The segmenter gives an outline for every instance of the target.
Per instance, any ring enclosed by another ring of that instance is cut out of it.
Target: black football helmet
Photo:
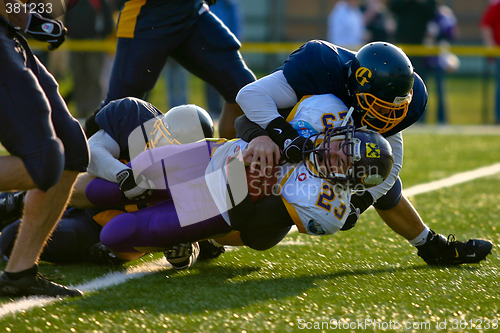
[[[403,120],[408,111],[408,107],[412,99],[412,91],[414,80],[414,72],[412,63],[401,49],[387,42],[373,42],[362,47],[356,54],[349,67],[348,86],[349,93],[353,98],[356,111],[353,116],[358,125],[367,127],[381,133],[387,132]]]
[[[354,190],[361,190],[378,185],[384,181],[389,175],[392,169],[394,159],[391,146],[386,139],[376,132],[365,128],[357,129],[352,125],[334,128],[330,128],[323,132],[313,135],[309,138],[313,143],[315,148],[311,149],[304,147],[303,156],[303,160],[307,170],[310,175],[327,180],[333,184]],[[330,171],[334,168],[330,163],[330,148],[332,141],[343,140],[341,147],[343,152],[347,157],[347,173],[335,173]]]

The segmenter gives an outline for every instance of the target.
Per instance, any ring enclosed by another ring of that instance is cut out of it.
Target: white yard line
[[[114,272],[95,279],[81,285],[73,286],[85,292],[91,292],[111,286],[119,284],[131,279],[138,278],[156,272],[170,268],[163,257],[157,260],[133,267],[121,272]],[[413,196],[456,185],[484,177],[495,175],[500,173],[500,162],[489,166],[480,168],[470,171],[459,173],[443,179],[415,186],[404,190],[405,196]],[[4,304],[0,308],[0,317],[20,311],[25,311],[32,308],[44,306],[59,300],[61,300],[56,298],[40,297],[28,297]],[[298,245],[295,240],[290,242],[282,242],[282,245]]]

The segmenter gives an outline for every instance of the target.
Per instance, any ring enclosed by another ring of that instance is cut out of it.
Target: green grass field
[[[382,223],[373,210],[367,211],[353,230],[325,237],[315,237],[292,233],[278,246],[263,253],[243,248],[232,249],[213,262],[196,264],[191,270],[177,272],[160,266],[157,272],[100,290],[88,291],[83,298],[64,300],[0,316],[0,331],[15,332],[260,332],[340,331],[471,332],[491,331],[500,324],[500,259],[497,246],[500,242],[500,226],[498,219],[500,196],[500,173],[455,186],[421,194],[410,198],[430,227],[446,235],[453,233],[461,240],[473,237],[486,238],[496,243],[491,256],[481,264],[447,268],[430,268],[416,254],[416,250]],[[463,172],[500,162],[500,136],[490,135],[428,134],[410,132],[405,134],[405,165],[401,176],[406,188]],[[42,263],[41,272],[65,275],[61,283],[78,285],[123,269],[89,265],[60,266]],[[131,269],[162,258],[159,253],[127,264],[126,268]],[[5,307],[16,305],[18,300],[0,299],[0,314],[5,313]]]

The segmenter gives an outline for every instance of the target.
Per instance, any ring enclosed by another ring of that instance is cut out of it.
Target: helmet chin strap
[[[354,107],[350,107],[345,118],[344,119],[341,125],[342,126],[346,126],[351,117],[353,112],[354,112]]]

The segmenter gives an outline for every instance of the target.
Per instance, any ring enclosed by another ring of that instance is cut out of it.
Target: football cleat
[[[117,258],[116,254],[103,244],[99,242],[91,246],[88,251],[87,259],[92,262],[98,264],[103,264],[120,265],[126,262],[124,260]]]
[[[164,252],[164,255],[166,259],[175,269],[180,270],[187,268],[192,267],[197,260],[200,253],[200,248],[199,244],[195,242],[196,243],[181,243]]]
[[[27,192],[21,191],[17,192],[6,192],[0,193],[0,231],[4,229],[8,225],[14,221],[21,218],[24,206],[24,198]]]
[[[429,265],[442,266],[458,265],[468,263],[478,263],[484,259],[491,252],[492,244],[490,241],[477,239],[471,239],[465,242],[456,240],[455,235],[450,234],[447,239],[442,235],[438,234],[431,230],[428,236],[426,243],[417,247],[419,256]]]
[[[25,296],[33,296],[31,295],[41,296],[62,297],[66,296],[73,297],[82,296],[83,294],[79,289],[72,289],[48,280],[39,273],[17,279],[10,279],[4,271],[0,275],[0,296],[12,297]]]
[[[218,244],[214,241],[210,239],[207,240],[199,241],[200,253],[197,259],[201,261],[214,259],[218,257],[225,252],[225,250],[224,246]]]

